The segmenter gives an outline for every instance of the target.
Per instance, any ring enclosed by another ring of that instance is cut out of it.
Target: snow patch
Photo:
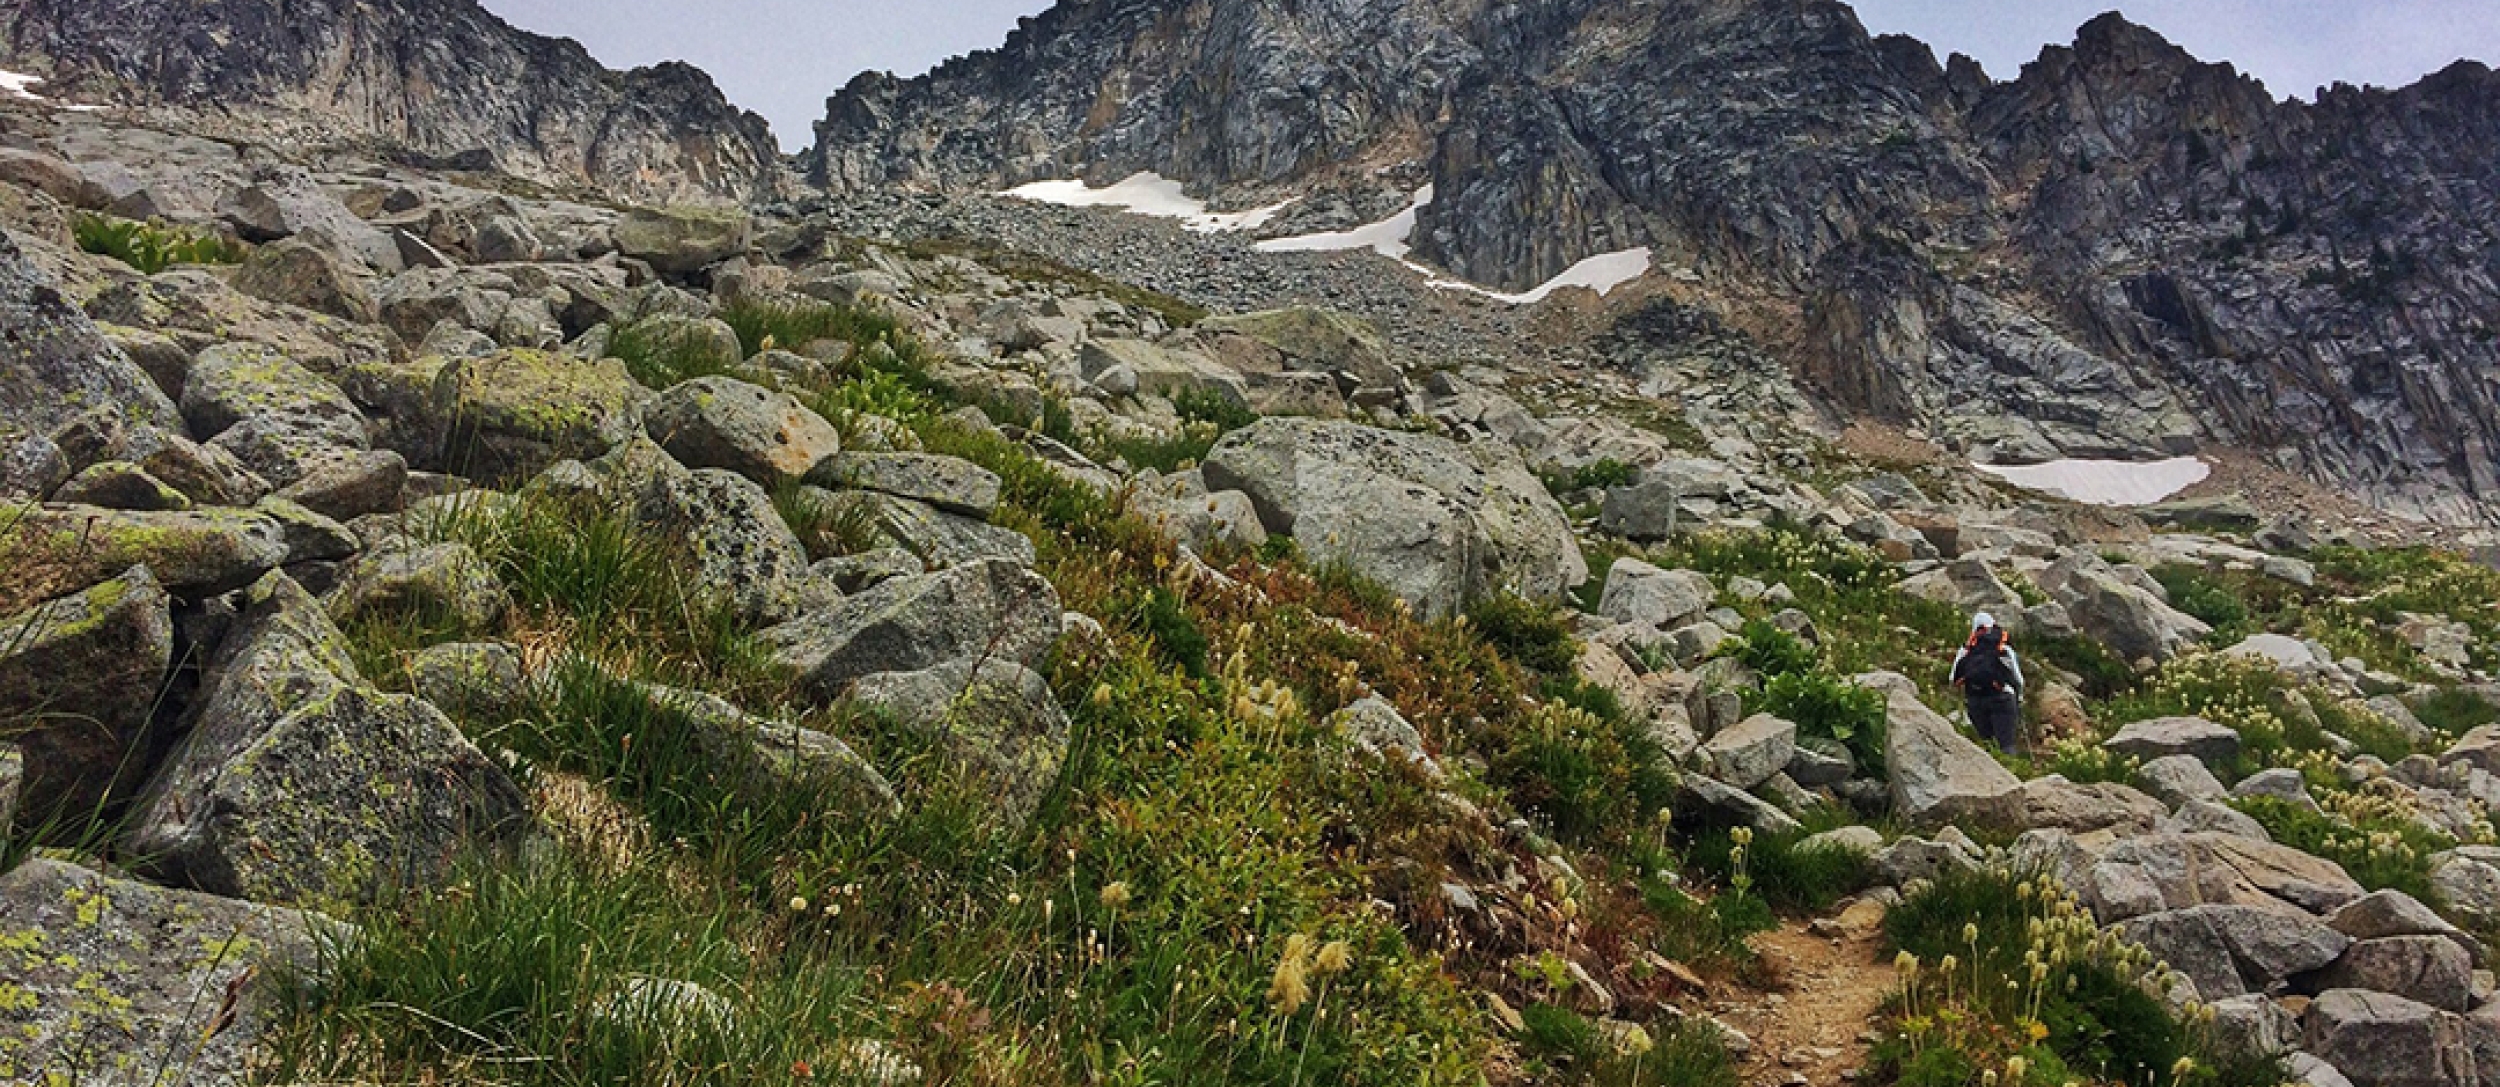
[[[1105,188],[1091,188],[1081,180],[1039,181],[1012,188],[999,195],[1047,204],[1070,207],[1108,207],[1142,215],[1179,220],[1185,229],[1202,233],[1247,231],[1264,225],[1291,204],[1291,200],[1268,207],[1233,213],[1210,212],[1204,202],[1187,196],[1181,184],[1151,172],[1139,172]]]
[[[1346,231],[1311,234],[1256,242],[1252,248],[1261,252],[1336,252],[1369,249],[1393,260],[1405,261],[1411,249],[1410,243],[1420,210],[1432,202],[1435,188],[1428,184],[1416,191],[1407,207],[1389,219]]]
[[[24,101],[42,102],[68,112],[98,112],[102,107],[61,102],[33,92],[32,87],[47,81],[40,77],[0,69],[0,98],[12,98]]]
[[[44,82],[43,78],[0,69],[0,95],[31,101],[44,101],[43,96],[33,93],[31,87]]]
[[[2213,467],[2195,456],[2150,462],[2069,459],[2022,466],[1974,465],[1976,469],[2025,489],[2053,494],[2080,503],[2108,506],[2143,506],[2161,502],[2210,477]]]
[[[1652,251],[1645,247],[1597,255],[1583,260],[1556,277],[1525,293],[1503,293],[1445,276],[1441,271],[1410,259],[1411,241],[1421,210],[1433,202],[1435,190],[1429,183],[1416,191],[1409,205],[1391,218],[1346,231],[1311,234],[1257,242],[1252,248],[1265,253],[1357,251],[1367,249],[1399,262],[1425,277],[1431,287],[1466,292],[1513,305],[1532,305],[1567,287],[1587,287],[1602,295],[1645,274],[1652,268]]]
[[[1436,279],[1431,285],[1444,289],[1467,291],[1513,305],[1534,305],[1558,291],[1570,287],[1586,287],[1603,296],[1620,286],[1646,275],[1653,266],[1653,252],[1648,246],[1595,255],[1582,260],[1552,279],[1525,293],[1513,294],[1500,293],[1458,280]]]

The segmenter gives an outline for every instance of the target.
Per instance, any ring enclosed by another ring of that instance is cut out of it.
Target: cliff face
[[[89,101],[175,107],[285,139],[378,140],[445,164],[489,168],[542,182],[591,185],[624,198],[649,201],[745,201],[772,193],[778,184],[778,150],[763,119],[732,107],[705,73],[678,63],[620,73],[604,69],[577,43],[517,31],[470,0],[16,0],[0,6],[0,38],[14,66],[33,68],[63,93]]]
[[[1293,181],[1329,170],[1386,142],[1418,136],[1449,108],[1457,80],[1485,60],[1461,30],[1489,5],[1483,0],[1318,0],[1289,4],[1212,0],[1101,0],[1061,4],[1021,25],[1000,49],[955,60],[914,81],[863,73],[829,101],[809,167],[814,179],[840,192],[896,185],[968,189],[1088,172],[1099,177],[1151,169],[1210,185]]]
[[[2105,16],[2004,83],[1909,39],[1870,36],[1846,7],[1830,0],[1384,0],[1071,0],[1028,22],[999,50],[962,59],[916,81],[864,75],[832,99],[809,165],[816,182],[840,192],[897,185],[962,191],[1079,174],[1099,181],[1149,168],[1212,195],[1265,200],[1395,167],[1435,184],[1414,239],[1417,255],[1479,282],[1521,289],[1596,253],[1646,244],[1731,301],[1785,315],[1795,361],[1844,409],[1922,424],[2004,458],[2183,451],[2214,443],[2247,446],[2404,513],[2485,521],[2500,496],[2500,390],[2494,382],[2500,263],[2500,76],[2468,63],[2400,91],[2336,89],[2315,104],[2283,101],[2228,66],[2203,63],[2149,30]]]

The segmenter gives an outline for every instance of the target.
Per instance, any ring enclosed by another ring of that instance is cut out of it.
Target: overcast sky
[[[857,72],[874,68],[915,75],[950,56],[999,44],[1020,16],[1047,8],[1049,0],[483,0],[487,7],[525,29],[579,39],[610,66],[631,67],[668,59],[686,59],[710,71],[733,100],[768,117],[785,147],[809,143],[826,98]],[[2263,79],[2278,96],[2305,97],[2334,80],[2402,86],[2461,57],[2500,57],[2500,0],[2136,0],[2121,9],[2208,59],[2228,60]],[[1977,56],[1999,79],[2012,78],[2043,44],[2070,42],[2075,28],[2112,5],[2112,0],[1860,0],[1856,6],[1871,30],[1913,33],[1946,54],[1957,50]]]

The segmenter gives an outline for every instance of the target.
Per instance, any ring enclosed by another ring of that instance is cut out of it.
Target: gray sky
[[[487,7],[525,29],[579,39],[606,64],[624,68],[669,59],[686,59],[710,71],[735,102],[765,115],[786,147],[808,144],[826,98],[857,72],[875,68],[913,75],[952,55],[1001,43],[1019,16],[1039,12],[1049,0],[482,0]],[[2461,57],[2500,58],[2500,0],[2135,0],[2121,9],[2207,59],[2229,60],[2264,80],[2279,97],[2306,97],[2330,81],[2402,86]],[[1856,7],[1871,30],[1911,33],[1946,53],[1974,54],[1999,79],[2010,78],[2048,42],[2071,42],[2074,29],[2113,5],[2113,0],[1858,0]]]

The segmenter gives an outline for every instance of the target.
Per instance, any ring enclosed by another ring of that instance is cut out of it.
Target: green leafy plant
[[[1880,774],[1885,766],[1885,740],[1888,711],[1884,694],[1821,671],[1795,671],[1773,677],[1765,685],[1761,703],[1763,711],[1796,723],[1800,736],[1821,736],[1845,745],[1863,768]]]
[[[85,252],[115,258],[149,276],[181,264],[234,264],[244,260],[243,246],[216,234],[154,223],[120,219],[96,213],[81,213],[71,224],[74,241]]]

